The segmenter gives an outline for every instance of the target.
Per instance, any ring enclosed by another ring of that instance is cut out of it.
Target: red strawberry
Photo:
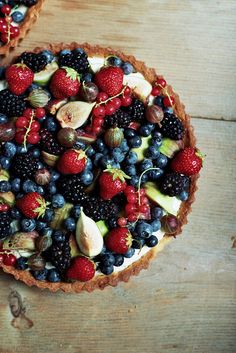
[[[116,228],[112,229],[108,234],[105,239],[105,244],[106,246],[109,250],[119,254],[124,254],[128,251],[132,244],[132,236],[127,227],[118,227]]]
[[[9,66],[6,70],[6,81],[8,82],[9,88],[12,93],[16,95],[20,95],[24,93],[28,87],[32,84],[34,78],[34,74],[32,70],[28,68],[25,64],[21,63],[20,63]]]
[[[62,67],[55,72],[51,80],[50,84],[50,88],[51,92],[55,98],[59,99],[63,99],[69,97],[74,96],[78,94],[80,85],[79,76],[77,72],[74,69],[66,67]]]
[[[63,174],[77,174],[81,172],[85,169],[87,158],[86,153],[82,150],[78,150],[70,149],[63,153],[63,154],[60,158],[57,164],[57,167],[59,171]]]
[[[129,179],[131,178],[122,171],[122,170],[118,169],[114,169],[110,166],[108,166],[108,169],[104,170],[99,179],[100,191],[100,195],[102,199],[106,200],[110,199],[118,193],[124,191],[127,185],[125,179],[125,178]]]
[[[203,156],[200,152],[200,151],[195,148],[189,147],[187,147],[180,151],[179,151],[172,161],[171,166],[172,170],[176,172],[184,174],[188,176],[194,175],[198,173],[199,173],[200,169],[202,168]]]
[[[43,216],[46,210],[48,204],[42,196],[36,192],[30,192],[25,195],[21,198],[16,201],[16,205],[19,210],[28,218],[34,218],[38,217]]]
[[[122,69],[118,67],[109,66],[107,67],[103,67],[95,76],[95,82],[101,91],[105,92],[106,93],[110,96],[114,96],[121,92],[123,84],[123,77],[124,75]]]
[[[91,280],[94,277],[95,273],[95,265],[93,261],[83,256],[79,256],[75,258],[74,258],[70,267],[67,272],[67,278],[78,280],[84,282]]]

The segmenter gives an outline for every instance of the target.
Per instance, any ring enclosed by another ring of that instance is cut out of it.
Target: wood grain
[[[109,288],[89,294],[85,293],[78,295],[52,294],[47,291],[29,288],[1,273],[0,300],[0,310],[1,314],[0,327],[1,336],[0,353],[15,353],[19,350],[26,353],[56,352],[79,353],[115,353],[122,351],[132,353],[143,352],[170,353],[233,353],[236,349],[235,333],[236,317],[236,284],[235,280],[236,250],[232,245],[236,235],[235,213],[236,209],[236,165],[235,160],[236,140],[236,123],[198,119],[193,119],[200,148],[207,156],[199,183],[199,189],[192,213],[182,236],[170,244],[151,265],[148,271],[144,271],[137,277],[126,284],[122,283],[116,288]],[[26,303],[26,316],[34,323],[31,328],[18,330],[11,325],[12,316],[9,309],[7,297],[12,289],[18,291]]]
[[[122,49],[124,52],[133,54],[163,74],[181,96],[183,101],[187,104],[187,110],[193,116],[231,120],[235,119],[236,102],[235,97],[235,88],[236,76],[235,72],[236,56],[236,23],[235,18],[236,4],[234,0],[221,1],[193,0],[163,0],[159,1],[149,0],[141,1],[123,0],[117,1],[97,0],[93,1],[81,0],[47,0],[36,25],[14,53],[18,53],[46,43],[62,41],[67,42],[75,41],[82,42],[87,41],[91,43]]]

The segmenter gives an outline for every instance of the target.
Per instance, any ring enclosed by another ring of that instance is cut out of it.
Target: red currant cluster
[[[128,221],[133,222],[137,221],[139,219],[146,219],[150,218],[150,210],[149,201],[146,195],[145,189],[136,190],[133,186],[127,186],[127,187],[124,192],[127,200],[127,203],[125,207],[125,211],[128,219]]]
[[[0,267],[2,263],[3,264],[9,266],[14,266],[16,262],[17,259],[16,256],[11,253],[7,250],[3,250],[3,246],[4,245],[0,244]]]
[[[0,207],[0,212],[7,212],[10,208],[8,204],[2,204],[1,202]]]
[[[5,18],[0,18],[0,38],[3,43],[9,43],[11,39],[15,38],[19,35],[20,31],[19,27],[15,26],[14,26],[11,24],[12,20],[12,18],[10,14],[12,9],[10,8],[12,7],[6,4],[7,5],[3,5],[0,10],[3,15],[5,15]]]
[[[15,138],[16,142],[20,144],[28,142],[28,143],[32,144],[36,144],[39,142],[40,138],[39,132],[40,128],[40,123],[33,118],[42,119],[45,115],[45,110],[42,108],[37,108],[34,110],[30,108],[28,108],[23,112],[23,116],[17,118],[17,119],[15,123],[16,129],[17,127]]]
[[[93,117],[92,122],[90,126],[87,126],[86,131],[95,135],[99,134],[102,128],[105,116],[114,114],[121,106],[128,106],[132,103],[132,99],[131,95],[132,91],[130,87],[126,86],[125,86],[119,95],[113,97],[109,97],[106,92],[102,92],[98,93],[96,101],[97,101],[97,103],[93,109],[92,114],[93,112]]]
[[[158,78],[154,84],[151,93],[153,96],[165,95],[164,100],[163,98],[163,103],[165,107],[173,107],[175,103],[174,97],[169,95],[169,94],[166,87],[166,81],[162,78]]]

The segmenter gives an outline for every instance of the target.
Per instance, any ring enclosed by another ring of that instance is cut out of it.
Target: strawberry
[[[58,170],[63,174],[77,174],[83,171],[85,168],[87,160],[87,157],[84,151],[82,150],[69,149],[63,153],[58,162],[57,165]]]
[[[63,99],[69,97],[74,96],[78,94],[80,85],[79,76],[77,72],[74,69],[66,67],[63,67],[59,69],[54,73],[50,83],[50,88],[51,92],[55,98],[59,99]]]
[[[104,67],[100,69],[100,71],[96,73],[95,78],[95,82],[101,91],[105,92],[106,93],[110,96],[114,96],[120,93],[122,89],[123,83],[123,77],[124,75],[122,69],[118,67],[108,66],[109,67]]]
[[[119,254],[124,254],[128,251],[132,244],[132,236],[127,227],[118,227],[113,229],[107,234],[107,235],[105,239],[105,244],[106,246],[109,250]]]
[[[189,176],[197,174],[201,170],[203,161],[203,156],[200,151],[195,148],[189,147],[187,147],[180,151],[179,151],[172,161],[171,166],[172,170],[179,173]]]
[[[82,256],[77,256],[79,257],[74,258],[70,267],[67,272],[66,276],[71,279],[78,280],[84,282],[91,280],[94,277],[95,273],[95,265],[93,261],[86,257]]]
[[[99,179],[100,191],[100,195],[102,199],[107,200],[111,199],[114,196],[120,192],[121,192],[125,190],[127,185],[125,179],[129,179],[131,178],[122,171],[123,170],[113,168],[110,166],[108,166],[108,169],[104,170]]]
[[[43,216],[49,203],[47,203],[43,197],[39,194],[36,192],[30,192],[25,195],[21,198],[16,201],[16,205],[19,210],[28,218],[34,218],[38,217]]]
[[[6,75],[5,73],[6,80],[8,83],[9,88],[12,93],[16,95],[20,95],[24,93],[28,87],[32,84],[34,78],[34,74],[32,70],[28,68],[25,64],[21,63],[20,63],[9,66],[6,70]]]

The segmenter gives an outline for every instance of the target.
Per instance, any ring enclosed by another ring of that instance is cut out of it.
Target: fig
[[[31,231],[33,232],[18,232],[14,234],[10,237],[4,240],[3,247],[3,249],[10,250],[26,250],[33,251],[35,250],[35,246],[36,238],[40,235],[35,231]]]
[[[42,151],[41,154],[43,159],[46,164],[52,167],[55,166],[56,163],[59,158],[59,156],[53,155],[48,153],[44,151]]]
[[[69,127],[76,129],[83,125],[87,120],[92,110],[92,109],[96,103],[89,103],[81,101],[74,101],[66,104],[61,107],[57,113],[56,117],[60,123],[62,128]]]

